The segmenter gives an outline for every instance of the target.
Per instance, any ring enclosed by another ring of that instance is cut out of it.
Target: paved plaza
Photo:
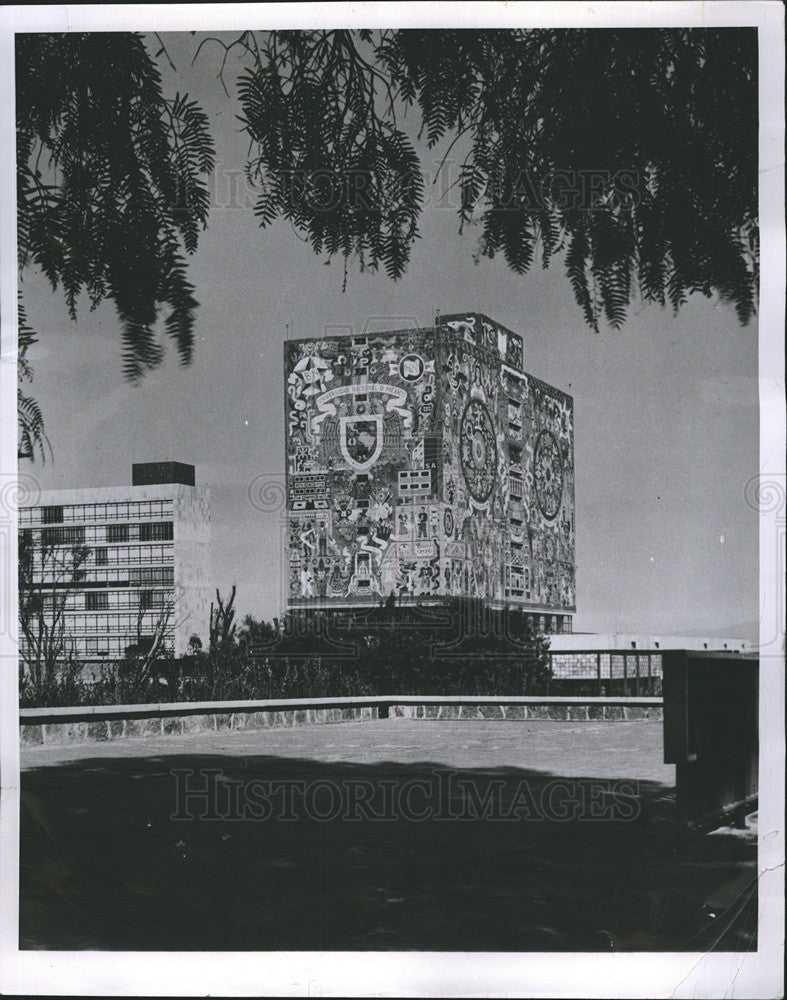
[[[708,914],[707,899],[726,891],[731,899],[753,870],[757,845],[744,837],[721,834],[678,843],[672,822],[674,767],[662,763],[661,722],[423,721],[393,718],[379,721],[22,749],[22,797],[20,943],[23,948],[153,950],[660,950],[753,947],[755,930],[745,912],[725,933]]]

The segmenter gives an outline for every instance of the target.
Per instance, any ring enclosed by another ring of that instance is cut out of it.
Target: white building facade
[[[121,659],[129,646],[145,647],[161,632],[163,649],[177,656],[185,654],[194,634],[207,646],[210,610],[210,490],[194,486],[194,467],[175,462],[134,464],[131,486],[47,491],[19,510],[20,560],[29,559],[25,573],[20,566],[20,589],[34,592],[36,614],[46,625],[47,618],[61,614],[66,641],[66,654],[84,662]],[[33,652],[24,627],[20,627],[20,657]]]

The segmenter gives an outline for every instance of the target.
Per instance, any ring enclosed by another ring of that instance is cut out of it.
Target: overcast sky
[[[247,147],[237,119],[238,102],[227,98],[216,77],[221,49],[210,44],[190,66],[198,41],[185,34],[164,36],[178,72],[164,68],[165,87],[195,97],[208,112],[218,151],[211,217],[188,270],[199,300],[193,364],[181,368],[170,345],[163,366],[134,387],[122,378],[120,327],[111,304],[90,313],[85,302],[75,324],[69,320],[63,298],[32,272],[26,272],[23,287],[29,319],[41,338],[31,355],[35,368],[34,393],[42,405],[55,460],[21,464],[46,489],[131,483],[131,462],[175,459],[196,465],[198,483],[211,486],[213,506],[213,564],[215,585],[225,592],[236,582],[238,613],[270,618],[282,609],[281,509],[265,513],[249,499],[249,487],[259,475],[284,477],[282,342],[288,337],[313,337],[320,333],[430,325],[436,312],[482,311],[524,336],[526,370],[574,396],[577,554],[577,631],[751,632],[758,617],[757,515],[744,500],[744,486],[758,471],[757,327],[740,327],[732,309],[713,299],[693,298],[677,318],[656,306],[635,305],[623,330],[592,333],[584,324],[559,260],[524,277],[511,273],[502,260],[473,262],[480,232],[471,230],[459,237],[455,206],[438,197],[445,181],[430,189],[408,272],[400,282],[352,270],[343,294],[341,261],[325,265],[285,222],[261,232],[243,201],[245,189],[240,177]],[[434,154],[423,147],[427,171],[435,171]]]

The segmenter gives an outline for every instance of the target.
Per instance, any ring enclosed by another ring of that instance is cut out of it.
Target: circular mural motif
[[[401,359],[399,366],[400,375],[403,380],[413,382],[418,380],[423,376],[425,366],[423,360],[418,354],[408,354]]]
[[[534,462],[535,485],[538,503],[540,509],[545,518],[552,521],[556,518],[562,498],[563,480],[563,465],[558,444],[553,434],[548,430],[542,430],[539,434],[535,445]]]
[[[484,403],[477,399],[472,399],[467,405],[462,417],[460,435],[461,463],[464,476],[471,496],[479,503],[485,503],[491,495],[494,486],[496,474],[497,455],[494,430],[489,413]]]

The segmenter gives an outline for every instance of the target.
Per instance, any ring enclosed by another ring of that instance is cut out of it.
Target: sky
[[[408,270],[400,281],[351,268],[344,293],[341,259],[327,265],[284,221],[260,231],[246,200],[253,196],[241,174],[246,151],[234,97],[228,99],[217,76],[223,50],[211,42],[191,64],[199,39],[185,33],[163,36],[176,70],[162,65],[165,92],[186,91],[208,114],[217,152],[210,219],[188,268],[199,301],[192,363],[184,368],[168,343],[163,365],[134,386],[122,378],[120,325],[111,302],[91,312],[83,300],[75,323],[69,319],[62,291],[54,292],[32,269],[24,272],[22,288],[29,321],[41,338],[29,355],[34,368],[33,392],[43,409],[54,458],[20,463],[20,471],[37,479],[43,489],[130,484],[132,462],[174,459],[196,465],[197,483],[211,487],[213,583],[224,594],[237,583],[237,612],[269,619],[283,609],[282,503],[260,503],[264,484],[284,484],[283,341],[288,338],[432,325],[435,313],[482,312],[524,336],[526,370],[574,397],[577,566],[575,631],[754,636],[758,614],[758,514],[745,502],[745,485],[759,470],[757,324],[741,327],[732,308],[714,299],[692,298],[678,314],[636,301],[622,330],[586,327],[559,259],[522,277],[510,271],[502,259],[473,261],[481,231],[471,228],[460,236],[454,195],[443,195],[459,166],[450,159],[436,185],[430,186]],[[433,175],[444,150],[419,145],[427,175]],[[232,65],[226,83],[232,95]]]

